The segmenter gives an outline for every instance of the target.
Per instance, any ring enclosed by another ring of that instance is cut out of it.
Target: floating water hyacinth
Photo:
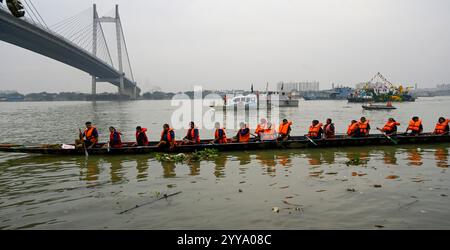
[[[210,160],[215,158],[218,157],[218,150],[214,149],[203,149],[205,150],[197,151],[195,152],[190,154],[186,154],[182,153],[178,154],[158,153],[155,155],[155,159],[161,162],[173,162],[178,163],[189,162],[193,162],[205,160]]]

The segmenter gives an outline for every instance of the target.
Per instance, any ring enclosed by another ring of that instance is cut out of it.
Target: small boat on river
[[[133,146],[134,143],[124,143],[122,148],[106,148],[104,143],[99,143],[96,147],[87,150],[90,155],[106,155],[147,154],[157,152],[183,153],[194,152],[206,149],[216,149],[219,151],[235,151],[258,150],[283,149],[299,149],[308,148],[315,149],[329,147],[359,147],[364,146],[387,145],[393,146],[403,144],[410,144],[414,145],[423,144],[431,144],[446,143],[450,145],[450,135],[443,135],[423,134],[418,136],[402,135],[392,136],[389,138],[381,134],[375,134],[367,137],[354,138],[343,135],[336,136],[336,138],[328,139],[315,139],[311,140],[304,136],[292,136],[290,140],[284,142],[270,141],[251,141],[248,143],[239,143],[231,142],[224,144],[211,144],[209,140],[202,140],[200,144],[190,145],[178,145],[171,150],[163,148],[156,147],[157,142],[150,142],[148,146]],[[6,144],[0,144],[0,152],[32,153],[39,154],[62,155],[85,155],[84,148],[77,148],[72,144],[63,144],[41,145],[30,146]]]
[[[372,103],[368,105],[362,105],[362,108],[366,110],[393,110],[397,108],[391,105],[393,104],[389,103],[386,105],[372,104]]]

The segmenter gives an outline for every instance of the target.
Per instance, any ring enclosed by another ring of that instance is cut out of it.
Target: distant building
[[[298,92],[315,91],[319,91],[319,82],[279,82],[277,85],[277,91],[291,92],[294,91]],[[282,87],[283,89],[283,90],[281,89]]]
[[[438,87],[436,88],[443,90],[450,90],[450,84],[441,84],[436,86]]]

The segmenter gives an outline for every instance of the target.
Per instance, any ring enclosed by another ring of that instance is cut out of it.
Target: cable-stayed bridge
[[[48,57],[86,72],[92,76],[92,94],[96,95],[97,82],[108,82],[118,87],[119,94],[134,99],[139,95],[140,91],[134,79],[121,22],[118,5],[111,15],[99,17],[96,5],[73,16],[63,20],[49,27],[30,0],[22,0],[25,8],[25,17],[18,18],[12,15],[4,5],[0,3],[0,40],[29,50]],[[117,50],[117,61],[112,58],[103,25],[106,23],[115,24],[115,39],[117,43],[113,45]]]

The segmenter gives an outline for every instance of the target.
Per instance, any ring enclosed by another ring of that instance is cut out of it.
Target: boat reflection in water
[[[422,149],[414,148],[407,150],[407,160],[409,161],[408,164],[410,166],[416,166],[418,167],[423,165]]]
[[[435,150],[435,154],[436,166],[442,168],[447,168],[449,167],[448,158],[449,152],[447,148],[439,148]]]
[[[277,176],[277,172],[283,175],[287,168],[304,166],[317,167],[324,165],[331,167],[344,167],[349,160],[358,165],[369,165],[373,167],[403,165],[418,167],[423,165],[449,168],[449,149],[441,146],[427,146],[422,148],[410,147],[397,148],[393,147],[367,147],[339,149],[332,148],[316,150],[312,149],[294,150],[251,151],[228,153],[221,153],[215,160],[188,163],[160,162],[151,157],[142,155],[123,157],[119,156],[109,157],[91,156],[87,158],[83,157],[48,157],[31,155],[18,158],[0,161],[0,166],[10,177],[19,178],[25,174],[38,177],[62,171],[78,171],[78,181],[84,182],[86,187],[92,187],[106,183],[119,184],[133,180],[131,176],[135,175],[135,182],[150,181],[149,170],[157,174],[151,178],[157,178],[159,174],[164,178],[172,178],[177,177],[177,166],[183,175],[190,176],[206,176],[211,174],[217,178],[225,178],[227,173],[227,167],[232,168],[239,167],[239,175],[243,175],[254,166],[260,166],[262,170],[261,175]],[[19,165],[23,168],[14,168]]]
[[[148,177],[149,159],[145,157],[140,157],[136,159],[136,164],[137,176],[136,174],[137,181],[146,181]]]

